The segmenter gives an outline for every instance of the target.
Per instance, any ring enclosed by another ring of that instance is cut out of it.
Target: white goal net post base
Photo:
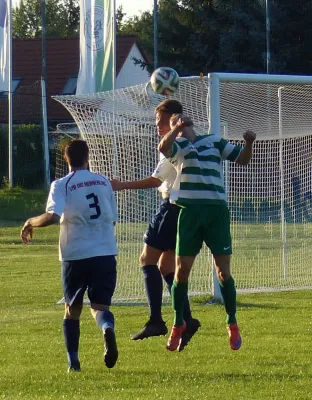
[[[199,133],[216,133],[233,142],[243,144],[242,133],[250,128],[257,133],[253,159],[248,167],[241,167],[233,163],[224,162],[224,176],[232,222],[233,251],[232,268],[238,291],[251,292],[298,289],[312,286],[312,279],[309,263],[312,253],[312,238],[310,210],[312,118],[309,111],[312,100],[312,79],[308,77],[236,74],[214,74],[205,78],[193,77],[180,79],[180,87],[172,97],[182,102],[186,114],[192,118]],[[61,96],[57,98],[71,114],[90,150],[90,163],[93,171],[128,181],[145,178],[151,175],[158,161],[157,146],[159,140],[156,133],[153,109],[165,98],[152,92],[148,84],[131,87],[87,96]],[[155,189],[117,192],[117,197],[120,219],[117,230],[117,238],[120,252],[118,258],[119,277],[114,301],[129,303],[145,301],[145,290],[138,260],[143,246],[143,235],[160,202],[160,197]],[[195,295],[207,296],[213,293],[216,298],[220,298],[219,283],[213,278],[212,257],[205,249],[197,259],[190,280],[190,292]]]

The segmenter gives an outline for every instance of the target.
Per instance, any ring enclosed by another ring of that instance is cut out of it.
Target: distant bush
[[[20,125],[14,125],[13,130],[13,184],[21,187],[30,189],[42,187],[44,181],[43,154],[43,135],[41,126],[33,124],[24,124]],[[8,125],[0,125],[0,187],[5,186],[5,182],[8,178],[9,153],[8,144]]]

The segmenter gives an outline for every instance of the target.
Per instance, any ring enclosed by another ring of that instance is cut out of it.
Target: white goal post
[[[312,288],[312,271],[310,265],[312,254],[312,129],[312,76],[300,76],[212,73],[208,76],[209,88],[208,96],[209,120],[209,132],[221,135],[227,139],[237,143],[242,143],[242,133],[248,129],[254,130],[257,134],[253,158],[249,166],[243,168],[231,163],[224,163],[224,175],[232,221],[233,247],[232,269],[239,291],[267,291]]]
[[[232,270],[239,291],[252,292],[312,288],[312,274],[309,261],[312,257],[312,201],[311,186],[312,156],[312,115],[310,111],[312,103],[312,77],[212,73],[206,78],[197,77],[181,78],[178,91],[172,97],[182,102],[186,114],[192,118],[199,133],[216,133],[233,142],[243,144],[242,135],[245,130],[252,129],[257,133],[254,158],[248,167],[242,167],[232,163],[224,163],[224,176],[232,222],[233,251]],[[157,148],[158,140],[155,128],[154,108],[165,98],[151,91],[149,83],[117,90],[85,96],[61,96],[54,98],[64,105],[71,114],[90,150],[90,162],[92,170],[123,180],[134,180],[150,176],[158,161]],[[149,221],[159,205],[160,197],[155,189],[117,192],[120,220],[117,231],[119,249],[118,264],[119,271],[115,302],[131,303],[145,300],[144,286],[138,260],[143,244],[143,235]],[[205,249],[197,259],[190,281],[190,294],[207,295],[213,293],[216,298],[220,297],[219,291],[214,291],[213,269],[209,252]]]

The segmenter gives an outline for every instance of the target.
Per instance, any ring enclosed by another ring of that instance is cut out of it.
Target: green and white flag
[[[0,0],[0,92],[7,92],[9,89],[9,45],[10,35],[8,25],[9,7],[11,7],[11,0]]]
[[[76,94],[87,94],[105,91],[114,89],[115,81],[115,45],[116,41],[115,16],[115,0],[80,0],[80,69],[77,84]]]

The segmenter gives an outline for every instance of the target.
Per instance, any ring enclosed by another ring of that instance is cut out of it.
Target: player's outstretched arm
[[[29,244],[29,239],[28,237],[32,238],[33,236],[33,228],[36,227],[45,227],[59,222],[60,220],[60,216],[54,213],[44,213],[42,215],[28,219],[25,223],[21,231],[20,235],[22,240],[25,244]]]
[[[159,187],[162,183],[163,182],[159,179],[151,176],[150,177],[139,180],[133,181],[121,181],[114,179],[110,180],[110,182],[114,191],[116,191],[128,189],[143,189],[154,188]]]
[[[158,146],[158,151],[164,155],[165,157],[169,157],[172,153],[172,150],[173,144],[175,140],[181,131],[184,126],[182,120],[180,119],[176,124],[171,131],[170,131],[163,137]]]
[[[236,159],[237,164],[242,165],[247,165],[251,159],[253,154],[253,146],[254,142],[256,139],[256,135],[253,131],[249,130],[248,130],[243,134],[243,138],[245,139],[245,144],[237,160]]]
[[[193,122],[189,117],[176,114],[171,118],[170,123],[170,124],[172,128],[162,139],[158,146],[158,151],[168,158],[172,154],[173,146],[175,140],[179,134],[183,132],[183,128],[191,126],[193,126]]]

